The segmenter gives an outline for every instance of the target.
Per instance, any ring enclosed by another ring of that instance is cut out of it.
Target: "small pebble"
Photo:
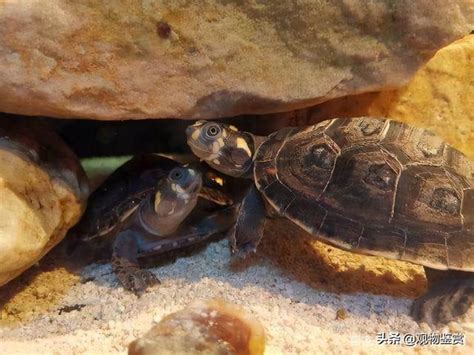
[[[336,320],[343,320],[347,318],[347,311],[345,309],[341,308],[336,311]]]
[[[171,33],[171,28],[169,24],[163,21],[159,21],[156,26],[156,30],[159,37],[163,39],[167,39],[170,37]]]
[[[160,353],[185,353],[190,355],[195,354],[236,354],[263,355],[265,344],[265,334],[262,326],[256,319],[239,307],[221,300],[198,301],[181,311],[171,314],[165,317],[141,338],[132,342],[129,347],[129,355],[148,355]]]

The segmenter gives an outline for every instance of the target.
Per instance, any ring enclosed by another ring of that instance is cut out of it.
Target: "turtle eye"
[[[213,124],[208,127],[206,131],[206,135],[209,137],[214,137],[218,135],[221,131],[220,127],[217,125]]]
[[[174,168],[170,173],[170,179],[174,181],[178,181],[182,179],[184,174],[183,173],[182,169],[178,168]]]

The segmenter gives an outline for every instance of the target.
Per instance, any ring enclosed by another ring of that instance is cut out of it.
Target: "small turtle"
[[[215,189],[219,184],[212,184],[216,177],[204,177],[207,187],[202,188],[203,176],[199,170],[181,165],[173,160],[153,154],[147,154],[133,158],[118,169],[91,195],[87,209],[80,223],[75,229],[75,233],[81,242],[99,241],[94,245],[99,251],[109,249],[112,242],[112,268],[123,287],[140,294],[149,286],[160,282],[153,273],[139,268],[138,259],[178,249],[201,242],[211,236],[230,228],[235,221],[235,209],[231,205],[231,199],[226,193]],[[211,201],[201,203],[195,212],[199,194]],[[81,243],[72,247],[79,251]]]
[[[187,128],[188,143],[194,153],[220,172],[233,176],[253,179],[254,183],[243,200],[231,238],[233,251],[243,256],[255,250],[262,236],[267,208],[288,219],[316,237],[337,247],[361,253],[408,261],[424,266],[429,284],[429,291],[414,302],[412,313],[416,319],[434,325],[447,323],[466,313],[474,301],[474,164],[460,152],[443,142],[441,138],[426,130],[390,120],[365,117],[351,119],[334,119],[304,128],[285,128],[266,137],[258,137],[224,124],[200,121]]]

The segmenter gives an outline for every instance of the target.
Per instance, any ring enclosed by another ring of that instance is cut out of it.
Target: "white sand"
[[[87,282],[79,282],[79,277],[54,266],[56,262],[49,257],[49,264],[24,276],[9,286],[15,293],[2,291],[5,304],[1,315],[0,332],[0,354],[25,353],[63,354],[94,353],[125,353],[129,342],[146,332],[154,321],[159,321],[164,315],[179,310],[195,299],[222,298],[244,307],[261,321],[267,332],[266,354],[373,353],[471,353],[473,347],[440,345],[429,348],[425,346],[412,347],[389,345],[377,345],[377,333],[394,331],[402,333],[416,333],[422,331],[409,315],[410,299],[358,293],[354,294],[338,294],[326,292],[296,280],[293,274],[277,266],[269,253],[262,252],[244,265],[230,269],[227,241],[220,241],[211,245],[196,255],[180,258],[175,263],[152,269],[163,282],[139,298],[119,287],[109,264],[94,264],[83,269],[80,276]],[[80,304],[84,308],[59,315],[58,308]],[[380,287],[385,285],[382,277]],[[336,316],[339,309],[340,318]]]

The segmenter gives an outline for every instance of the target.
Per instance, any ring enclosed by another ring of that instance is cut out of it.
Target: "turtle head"
[[[202,186],[202,177],[200,172],[187,166],[178,166],[170,171],[167,177],[161,181],[154,199],[154,212],[160,217],[163,222],[167,224],[166,229],[174,230],[180,224],[194,208],[197,202],[198,196]]]
[[[187,127],[186,131],[187,137],[187,142],[194,154],[201,159],[206,161],[210,166],[219,171],[230,176],[239,177],[245,174],[249,169],[253,161],[254,149],[254,140],[250,133],[239,131],[236,127],[222,123],[201,120]]]

